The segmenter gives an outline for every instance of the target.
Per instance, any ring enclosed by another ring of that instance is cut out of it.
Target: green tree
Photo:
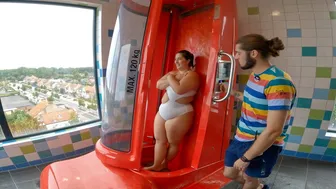
[[[22,85],[22,90],[25,91],[27,90],[25,86],[26,85]]]
[[[58,94],[54,94],[53,97],[57,99],[61,98],[60,97]]]
[[[97,110],[97,105],[95,104],[90,104],[92,105],[88,105],[89,110],[90,109]]]
[[[33,95],[34,97],[38,97],[40,95],[36,92],[34,92]]]
[[[71,119],[69,122],[71,125],[79,123],[78,115],[74,112],[72,112],[71,115],[70,119]]]
[[[7,115],[6,114],[6,118],[9,125],[11,131],[17,135],[21,133],[25,133],[35,131],[39,131],[37,130],[41,129],[38,122],[36,118],[31,117],[30,115],[25,112],[21,110],[17,110],[12,113],[13,114]]]
[[[65,89],[64,88],[60,88],[60,92],[61,94],[65,94]]]
[[[79,98],[81,99],[78,99],[78,102],[79,106],[85,107],[85,103],[83,99]]]
[[[54,98],[51,94],[51,96],[47,98],[48,102],[50,103],[54,101]]]

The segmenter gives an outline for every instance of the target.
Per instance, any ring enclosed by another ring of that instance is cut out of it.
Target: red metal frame
[[[236,12],[236,0],[211,0],[207,1],[195,0],[182,1],[176,0],[152,0],[145,33],[138,81],[132,132],[132,144],[129,152],[121,152],[110,149],[101,144],[100,139],[96,144],[96,151],[74,159],[51,164],[44,169],[41,176],[41,189],[88,188],[158,188],[162,189],[169,188],[218,188],[225,185],[229,180],[223,176],[223,162],[224,152],[228,145],[230,140],[233,105],[233,98],[216,105],[212,104],[215,76],[217,64],[217,54],[221,49],[228,53],[234,53],[234,41],[238,30],[235,24]],[[161,70],[164,69],[166,73],[174,68],[174,58],[176,51],[186,49],[194,53],[196,57],[196,71],[201,75],[202,85],[194,101],[195,115],[194,125],[182,143],[180,154],[168,165],[172,172],[153,172],[141,170],[142,164],[153,159],[153,148],[152,139],[146,137],[153,135],[153,121],[158,105],[157,100],[160,96],[155,87],[155,83],[162,75]],[[212,8],[197,11],[181,17],[182,14],[194,9],[213,4]],[[176,4],[171,9],[170,15],[162,11],[163,4]],[[129,0],[125,0],[128,6],[135,8],[141,13],[144,9],[140,6],[133,3]],[[165,40],[168,34],[168,42],[166,50],[164,42],[158,40]],[[169,19],[171,24],[169,34],[168,29]],[[161,64],[165,58],[166,65]],[[208,182],[215,179],[217,182]],[[216,19],[214,15],[216,11]]]

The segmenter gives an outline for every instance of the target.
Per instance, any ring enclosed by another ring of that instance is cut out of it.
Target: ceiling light
[[[273,11],[272,14],[272,16],[279,16],[280,15],[280,11]]]

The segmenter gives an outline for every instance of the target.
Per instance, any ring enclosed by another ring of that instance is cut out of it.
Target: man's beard
[[[243,66],[241,66],[241,69],[246,70],[253,68],[256,64],[256,60],[251,57],[249,53],[248,54],[246,60],[246,64]]]

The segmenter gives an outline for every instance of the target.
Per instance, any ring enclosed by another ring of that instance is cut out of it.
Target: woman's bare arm
[[[191,90],[197,90],[199,86],[199,77],[197,73],[195,72],[190,72],[179,81],[173,76],[171,75],[170,74],[167,78],[169,84],[172,88],[177,94],[183,94]]]
[[[169,85],[169,84],[167,79],[168,75],[175,75],[176,73],[176,71],[172,71],[174,72],[170,72],[165,75],[157,81],[156,87],[160,90],[162,90],[166,89]]]

